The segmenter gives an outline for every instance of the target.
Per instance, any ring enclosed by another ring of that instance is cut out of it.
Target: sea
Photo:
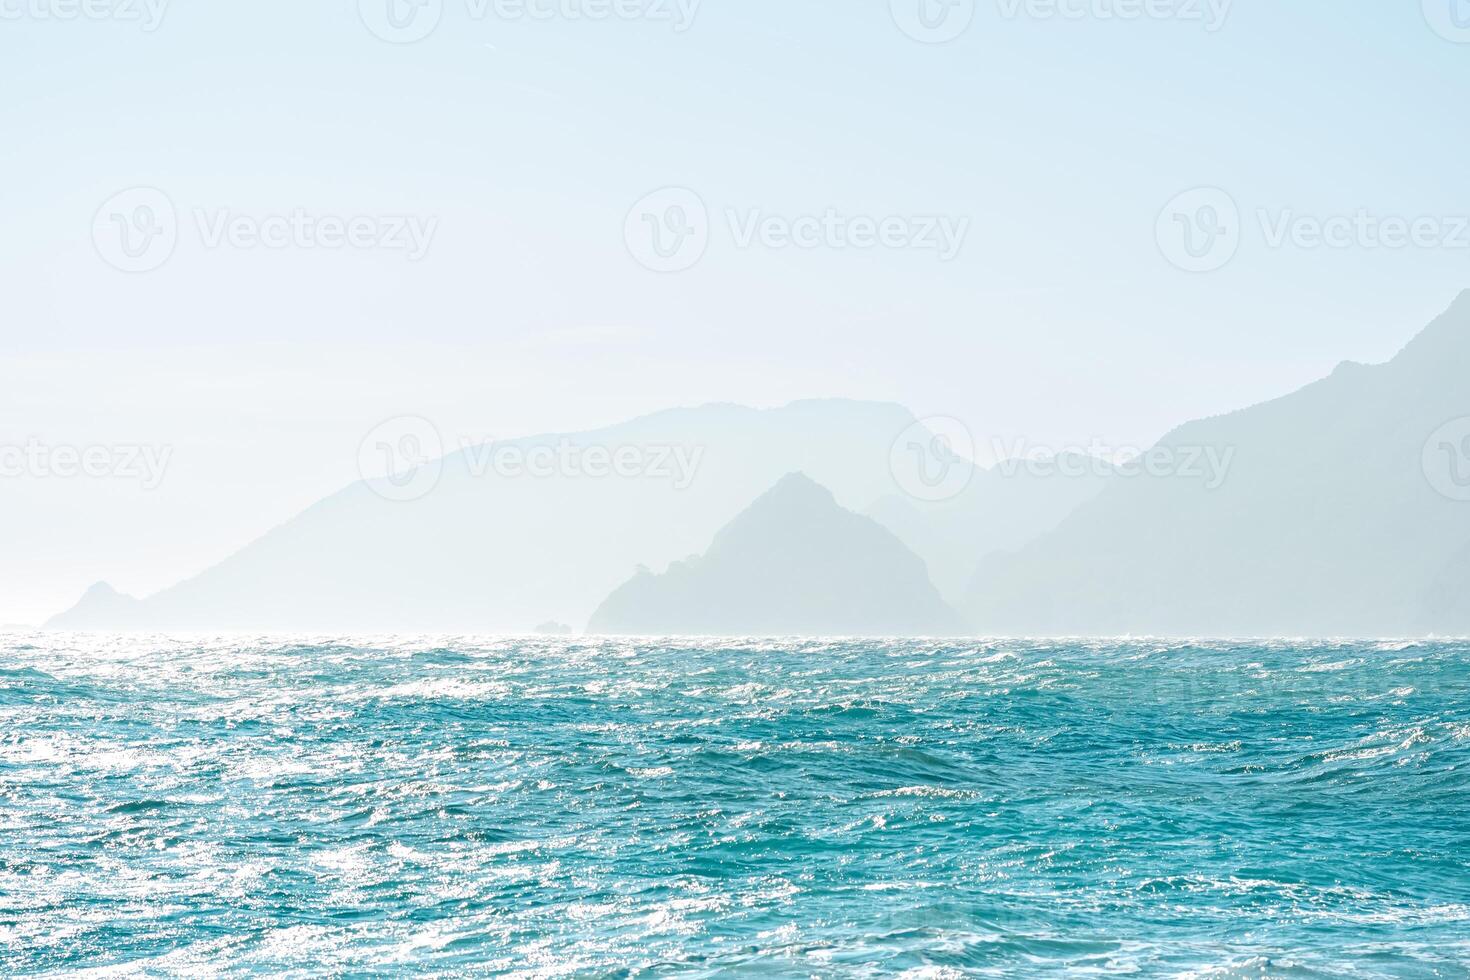
[[[1009,977],[1114,975],[1186,977],[1470,977],[1470,642],[651,641],[453,638],[0,635],[0,975],[17,976]]]

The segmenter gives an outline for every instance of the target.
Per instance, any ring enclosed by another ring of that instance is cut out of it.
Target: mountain
[[[546,435],[461,450],[433,463],[440,474],[430,493],[404,501],[392,479],[362,480],[323,500],[203,573],[145,599],[114,602],[94,593],[47,624],[50,628],[232,631],[477,632],[528,633],[547,623],[583,624],[606,596],[640,566],[663,568],[705,546],[726,520],[788,472],[803,471],[831,490],[841,505],[856,511],[903,499],[912,482],[895,475],[894,445],[919,425],[909,411],[894,404],[824,399],[764,410],[725,404],[670,410],[592,432]],[[1000,479],[967,461],[954,461],[955,475],[972,488],[951,505],[916,502],[916,543],[923,557],[955,584],[965,580],[989,541],[1011,541],[1017,529],[1053,527],[1076,501],[1097,492],[1076,482],[1037,495],[1041,514],[1010,523],[997,499],[1020,488],[973,492]],[[527,466],[508,474],[497,463],[505,452],[526,460],[538,452],[575,462],[601,452],[604,461],[632,452],[629,471],[592,474],[559,464],[534,475]]]
[[[952,635],[964,631],[960,618],[940,597],[928,577],[924,562],[875,521],[841,508],[831,493],[801,473],[788,475],[718,533],[704,556],[675,563],[661,576],[644,571],[612,593],[592,617],[588,632],[607,634],[666,635],[774,635],[883,636]]]
[[[142,624],[144,618],[143,605],[138,599],[119,593],[107,582],[92,585],[72,609],[52,619],[46,626],[50,629],[79,630],[125,630],[134,628]]]
[[[1397,636],[1470,630],[1470,421],[1470,293],[1464,294],[1390,362],[1378,366],[1344,363],[1330,376],[1288,396],[1224,416],[1192,422],[1168,434],[1153,451],[1154,470],[1115,480],[1049,532],[1013,552],[984,559],[971,585],[964,610],[984,633],[1046,635]],[[1200,461],[1210,456],[1228,462],[1221,481],[1199,475]]]
[[[430,493],[406,501],[388,478],[359,482],[335,493],[199,575],[135,603],[90,593],[73,609],[48,623],[53,628],[179,630],[414,632],[529,632],[546,623],[584,624],[600,602],[639,566],[661,567],[700,550],[732,515],[790,471],[803,471],[832,491],[841,505],[853,511],[905,494],[891,457],[897,439],[917,426],[913,415],[899,405],[825,399],[764,410],[721,404],[671,410],[592,432],[548,435],[465,449],[434,463],[440,474]],[[526,467],[509,473],[496,464],[502,452],[581,458],[632,453],[627,471],[591,475],[557,464],[535,476]],[[973,569],[979,547],[931,535],[924,557],[945,568],[957,546],[966,550],[964,576]],[[981,494],[982,523],[1006,521]],[[963,460],[957,475],[982,481],[986,472]],[[1071,505],[1068,492],[1047,520],[1054,525]]]
[[[640,565],[663,566],[702,547],[729,516],[792,469],[806,469],[856,508],[896,489],[887,461],[892,440],[914,422],[913,415],[895,404],[818,400],[765,411],[724,404],[671,410],[592,432],[547,435],[458,451],[443,458],[433,490],[407,501],[389,479],[360,481],[319,502],[210,569],[146,599],[127,625],[162,630],[421,632],[530,632],[547,621],[582,625],[601,600]],[[508,453],[530,461],[539,451],[551,465],[508,469],[497,464]],[[105,607],[87,603],[91,628],[112,628]],[[604,454],[595,476],[579,471],[580,458],[590,452]],[[627,453],[629,466],[607,473],[607,460]],[[79,608],[50,625],[78,622]]]

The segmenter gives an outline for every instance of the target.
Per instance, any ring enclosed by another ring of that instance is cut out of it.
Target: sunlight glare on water
[[[318,975],[411,968],[547,976],[614,972],[995,975],[1066,970],[1200,976],[1464,976],[1470,967],[1470,652],[1467,644],[746,642],[653,642],[105,638],[0,636],[0,973],[101,971],[133,976],[219,971]]]

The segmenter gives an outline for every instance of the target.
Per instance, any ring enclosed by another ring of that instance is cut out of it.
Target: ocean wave
[[[948,976],[1126,972],[1173,976],[1465,975],[1470,896],[1470,647],[1462,643],[1134,641],[940,643],[752,640],[679,642],[400,638],[29,637],[0,646],[0,965],[7,974],[157,975],[499,972],[535,976],[648,972]]]

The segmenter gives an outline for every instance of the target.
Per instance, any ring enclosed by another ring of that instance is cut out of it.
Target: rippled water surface
[[[0,636],[0,974],[96,970],[121,975],[434,973],[943,976],[1132,971],[1147,975],[1464,977],[1470,969],[1470,645],[982,644],[788,642],[654,644],[551,641],[209,640]]]

